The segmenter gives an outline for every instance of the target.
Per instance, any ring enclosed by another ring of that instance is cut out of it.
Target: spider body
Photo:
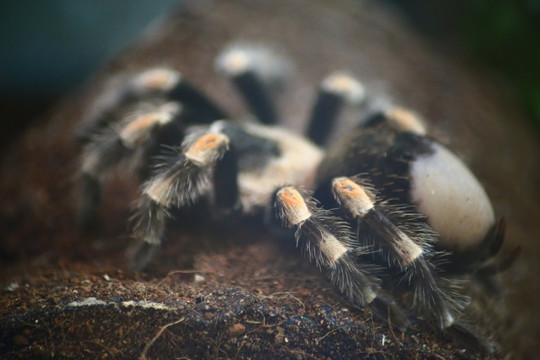
[[[307,126],[306,137],[292,134],[278,124],[279,117],[266,85],[275,81],[268,74],[280,74],[283,62],[266,50],[233,47],[219,56],[217,68],[229,77],[254,115],[256,119],[224,120],[227,114],[173,70],[159,69],[147,71],[129,80],[102,100],[79,138],[85,143],[81,160],[82,198],[80,209],[83,225],[92,226],[99,203],[101,183],[120,164],[130,164],[129,171],[141,175],[141,192],[134,214],[134,235],[139,243],[133,263],[135,268],[143,268],[151,261],[165,234],[167,222],[175,220],[173,210],[204,203],[217,218],[229,219],[255,216],[293,231],[297,245],[305,256],[327,275],[331,282],[357,307],[369,307],[382,319],[392,316],[394,325],[403,329],[410,325],[407,313],[394,299],[394,292],[412,293],[412,306],[418,311],[426,312],[440,329],[458,334],[482,349],[482,340],[460,322],[461,312],[468,299],[460,292],[460,283],[444,277],[452,273],[476,271],[480,263],[497,252],[502,242],[504,227],[495,225],[493,210],[484,190],[463,163],[436,141],[428,137],[421,121],[411,113],[391,107],[378,111],[352,131],[346,139],[323,150],[334,121],[345,103],[365,103],[365,89],[352,77],[343,73],[333,74],[322,82]],[[451,250],[457,258],[464,252],[474,254],[478,260],[470,261],[464,268],[440,265],[452,256],[442,250]],[[273,72],[258,66],[277,67]]]

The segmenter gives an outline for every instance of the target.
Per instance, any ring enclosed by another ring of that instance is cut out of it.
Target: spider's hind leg
[[[135,170],[144,181],[148,176],[151,157],[158,154],[163,146],[178,146],[182,140],[185,127],[190,124],[208,124],[218,119],[226,117],[225,112],[202,92],[183,78],[180,73],[168,68],[153,68],[137,74],[122,82],[117,81],[94,102],[77,134],[78,143],[83,147],[79,172],[82,194],[79,206],[79,221],[83,230],[96,229],[97,209],[101,200],[101,186],[104,178],[122,163],[130,165],[127,170],[130,174]]]
[[[380,281],[377,276],[377,268],[369,264],[360,263],[353,260],[362,249],[353,238],[352,233],[347,225],[343,220],[336,217],[329,211],[319,208],[310,196],[303,195],[296,189],[290,186],[286,186],[279,189],[274,195],[274,206],[277,217],[281,220],[284,227],[295,229],[295,238],[304,255],[320,269],[327,271],[327,275],[331,282],[357,307],[370,307],[376,316],[385,321],[391,316],[393,325],[402,329],[406,328],[409,322],[405,314],[390,296],[383,294],[380,285]]]

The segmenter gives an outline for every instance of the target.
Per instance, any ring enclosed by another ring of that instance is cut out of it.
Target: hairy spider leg
[[[175,101],[189,106],[197,110],[199,123],[210,123],[215,120],[228,117],[225,112],[202,92],[192,85],[177,71],[165,67],[161,68],[153,68],[140,73],[126,81],[112,91],[105,92],[92,106],[89,118],[85,121],[88,125],[78,132],[77,137],[80,143],[85,144],[94,134],[110,124],[118,121],[118,111],[124,108],[139,102],[155,99],[159,99],[163,101]]]
[[[472,272],[477,280],[481,283],[488,292],[496,296],[504,295],[504,291],[501,285],[494,276],[511,267],[521,254],[523,250],[522,246],[517,246],[511,252],[501,259],[494,259],[499,252],[504,240],[505,235],[506,223],[504,218],[500,218],[494,226],[487,238],[486,243],[490,244],[486,255],[472,263],[477,266],[464,266],[459,270],[456,265],[452,267],[453,273],[461,273]]]
[[[81,197],[79,205],[78,217],[83,230],[88,230],[92,228],[97,218],[97,209],[101,201],[101,189],[103,180],[122,163],[130,165],[138,171],[147,167],[147,161],[140,161],[145,159],[156,143],[163,143],[165,135],[169,137],[173,135],[181,137],[181,127],[188,114],[184,108],[175,103],[166,103],[156,107],[153,111],[132,115],[122,121],[120,125],[109,127],[93,137],[92,141],[84,147],[79,171],[81,180]]]
[[[460,254],[463,259],[453,259],[459,256],[456,254],[452,260],[455,264],[445,264],[445,270],[452,274],[457,274],[474,273],[479,280],[485,285],[487,289],[495,294],[500,294],[500,291],[494,291],[498,286],[493,278],[497,274],[506,270],[511,267],[522,251],[522,247],[518,246],[502,259],[494,260],[495,256],[499,253],[504,242],[506,227],[506,222],[502,216],[493,226],[490,231],[479,250],[473,253]]]
[[[408,282],[414,289],[415,307],[432,315],[437,320],[439,328],[456,342],[481,353],[488,354],[492,352],[491,345],[460,319],[461,312],[468,301],[467,297],[459,293],[459,282],[451,281],[439,277],[434,266],[429,259],[433,256],[431,246],[432,240],[414,241],[406,234],[398,228],[385,216],[384,212],[376,202],[373,193],[350,178],[342,177],[334,179],[332,184],[334,196],[343,209],[359,223],[365,223],[368,228],[378,235],[375,243],[369,245],[379,245],[388,261],[395,263],[402,269]],[[432,237],[428,231],[418,229],[414,231]],[[357,233],[358,239],[365,238],[365,234]]]
[[[380,251],[389,263],[397,266],[404,275],[405,281],[414,288],[414,306],[421,311],[427,311],[433,315],[442,330],[451,326],[460,315],[462,308],[465,304],[463,300],[452,287],[456,284],[445,284],[448,280],[440,278],[435,270],[435,266],[429,260],[431,249],[430,244],[435,241],[434,234],[430,233],[428,229],[419,231],[422,237],[434,237],[420,241],[415,241],[405,232],[393,223],[386,215],[381,205],[376,202],[374,195],[352,179],[345,177],[333,179],[332,190],[336,200],[351,217],[357,221],[359,231],[357,235],[359,242],[364,245],[372,245],[376,250]],[[367,230],[376,236],[373,240],[363,232]]]
[[[228,149],[224,154],[220,161],[217,162],[213,175],[214,193],[214,203],[218,214],[227,215],[234,213],[239,213],[242,209],[239,199],[238,170],[238,155],[233,142],[231,142]]]
[[[225,134],[209,132],[199,136],[186,137],[183,146],[183,150],[172,158],[165,161],[154,176],[143,185],[142,192],[134,217],[134,234],[140,243],[135,255],[132,267],[140,269],[145,267],[152,258],[152,255],[162,242],[167,220],[171,215],[170,210],[174,208],[180,208],[192,205],[202,197],[210,192],[212,185],[212,175],[217,167],[222,167],[221,162],[224,161],[224,167],[231,166],[231,162],[235,162],[235,155],[226,154],[232,151],[230,140]],[[225,207],[234,205],[228,195],[222,194],[225,190],[222,186],[229,186],[232,181],[229,177],[217,186],[219,206]],[[237,192],[237,185],[232,190]]]
[[[345,102],[346,103],[361,103],[365,97],[365,91],[363,85],[352,76],[342,72],[337,72],[328,76],[322,81],[307,124],[306,136],[319,146],[324,146],[326,143],[336,120]]]
[[[427,135],[427,130],[423,119],[417,114],[407,109],[396,106],[391,106],[383,110],[377,112],[368,117],[360,126],[363,128],[374,127],[378,125],[384,125],[397,132],[407,132],[423,136]]]
[[[375,315],[386,321],[390,314],[393,325],[404,330],[410,323],[403,311],[390,296],[383,293],[380,287],[380,281],[377,275],[377,267],[370,264],[357,263],[353,259],[357,253],[362,252],[361,247],[353,237],[350,229],[344,221],[334,216],[331,212],[318,207],[314,199],[307,195],[303,195],[295,188],[291,186],[285,186],[277,190],[274,199],[274,208],[277,217],[281,220],[284,227],[295,229],[295,239],[303,254],[321,270],[326,270],[329,280],[356,306],[362,308],[368,306],[372,309]]]
[[[480,354],[485,355],[493,354],[495,349],[492,343],[482,336],[474,331],[471,327],[462,320],[458,319],[449,327],[443,330],[443,334],[450,338],[454,343],[459,344]]]
[[[246,103],[255,116],[264,124],[269,125],[275,125],[278,121],[278,116],[276,112],[276,108],[265,85],[260,77],[257,73],[257,64],[252,52],[241,48],[226,51],[218,57],[216,66],[222,73],[230,79],[243,98]]]

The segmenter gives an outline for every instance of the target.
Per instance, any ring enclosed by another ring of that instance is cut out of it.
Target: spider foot
[[[444,329],[444,333],[455,343],[464,347],[475,353],[485,355],[489,355],[494,353],[496,349],[492,343],[491,343],[485,338],[476,332],[467,325],[461,322],[455,322],[450,326]]]
[[[150,264],[158,252],[160,248],[158,244],[153,244],[142,241],[138,243],[133,252],[133,255],[130,257],[129,270],[143,270],[147,268]]]

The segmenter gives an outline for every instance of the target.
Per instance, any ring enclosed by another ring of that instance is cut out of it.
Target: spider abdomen
[[[410,165],[410,177],[411,181],[410,192],[411,199],[419,211],[427,216],[430,224],[439,235],[438,243],[440,247],[462,251],[479,246],[495,223],[494,211],[485,191],[478,181],[467,167],[453,154],[438,143],[432,143],[433,153],[427,156],[419,156]]]

